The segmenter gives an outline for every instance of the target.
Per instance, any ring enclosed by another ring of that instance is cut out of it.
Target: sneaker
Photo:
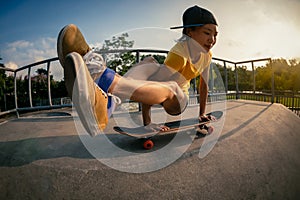
[[[108,68],[107,68],[104,60],[101,54],[97,53],[92,50],[90,50],[87,54],[83,56],[83,59],[89,71],[92,78],[96,83],[108,96],[108,103],[107,107],[108,111],[108,119],[112,114],[115,109],[116,109],[117,105],[121,104],[121,102],[120,98],[110,93],[108,93],[108,90],[114,79],[115,73],[116,72],[112,70]]]
[[[102,92],[108,93],[108,89],[113,80],[115,72],[107,68],[105,62],[103,58],[100,54],[93,51],[88,45],[83,35],[76,25],[71,24],[64,27],[60,32],[58,36],[57,47],[57,51],[59,60],[64,69],[65,61],[66,57],[69,53],[74,52],[78,53],[83,59],[89,71],[92,78],[102,90]],[[115,109],[117,105],[121,103],[121,100],[117,97],[111,94],[110,93],[108,100],[108,119],[112,113]],[[104,72],[105,76],[102,82],[98,82]]]
[[[85,39],[81,32],[76,25],[72,24],[68,24],[70,25],[65,26],[60,32],[58,36],[57,45],[57,51],[59,60],[62,67],[64,67],[65,59],[68,54],[72,52],[76,52],[80,54],[82,57],[90,51],[91,49],[85,40]]]
[[[90,75],[86,65],[83,60],[82,56],[75,52],[71,52],[73,53],[68,54],[64,60],[64,72],[65,82],[68,93],[72,100],[75,108],[84,127],[88,133],[92,136],[99,134],[101,129],[102,130],[105,128],[108,122],[107,109],[108,98],[106,93],[100,88],[97,85],[93,80]]]

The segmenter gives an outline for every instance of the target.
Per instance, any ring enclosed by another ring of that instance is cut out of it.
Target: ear
[[[191,35],[192,29],[190,28],[186,28],[186,35],[190,37],[191,37]]]

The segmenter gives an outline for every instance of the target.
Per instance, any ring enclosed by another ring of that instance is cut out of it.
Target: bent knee
[[[168,81],[170,89],[173,93],[178,99],[184,99],[188,97],[186,95],[178,84],[178,83],[174,81],[170,81],[169,83]]]
[[[162,103],[162,105],[167,113],[171,115],[180,115],[186,108],[188,104],[188,100],[187,96],[183,93],[183,95],[174,95],[173,98],[169,99]]]

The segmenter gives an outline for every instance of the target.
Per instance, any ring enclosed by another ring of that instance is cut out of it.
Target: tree
[[[135,41],[128,41],[129,34],[128,33],[124,33],[119,36],[114,36],[109,40],[105,40],[103,46],[99,49],[95,49],[103,52],[111,50],[122,50],[120,53],[113,53],[105,54],[104,56],[106,59],[107,66],[122,75],[124,75],[136,61],[136,59],[134,55],[130,52],[128,48],[133,48],[134,42]],[[124,50],[128,50],[129,51],[123,51]]]
[[[105,40],[103,45],[101,49],[104,50],[109,50],[114,49],[121,50],[129,48],[132,48],[134,44],[134,41],[127,41],[127,39],[129,36],[129,34],[127,33],[122,33],[121,36],[113,36],[111,40]]]
[[[292,89],[295,93],[295,91],[300,91],[300,62],[298,62],[295,60],[291,61],[293,62],[290,61],[291,65],[291,74],[292,86],[291,84]]]
[[[273,59],[271,62],[267,63],[265,67],[258,67],[256,70],[256,88],[259,90],[271,90],[272,84],[272,76],[274,73],[274,82],[275,90],[280,91],[290,90],[295,91],[299,91],[300,89],[300,62],[299,62],[295,60],[291,60],[288,62],[287,60],[280,58],[282,59]]]
[[[253,79],[252,72],[248,70],[246,66],[240,66],[242,67],[237,67],[238,77],[239,90],[242,91],[251,91],[253,88]]]
[[[228,86],[227,84],[227,89],[230,91],[235,91],[236,89],[235,78],[235,74],[234,70],[231,69],[233,68],[228,67],[226,68],[227,78],[228,83],[227,81]],[[223,80],[223,81],[225,85],[225,71],[223,66],[217,63],[214,63],[217,67]]]
[[[157,54],[154,55],[150,54],[146,54],[148,55],[144,55],[141,57],[142,61],[145,57],[152,56],[159,64],[163,64],[166,58],[166,56]]]
[[[267,67],[258,67],[256,70],[256,89],[262,91],[266,91],[266,90],[270,91],[272,87],[272,70],[270,66],[265,66]]]

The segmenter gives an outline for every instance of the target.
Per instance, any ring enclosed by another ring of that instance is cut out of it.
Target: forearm
[[[199,96],[200,100],[199,105],[199,116],[203,116],[205,114],[206,110],[206,106],[208,95],[208,87],[206,83],[203,79],[204,78],[200,77],[200,81],[198,89],[199,89]]]
[[[150,124],[151,122],[151,107],[150,105],[142,104],[142,114],[143,122],[144,126],[146,126]]]

